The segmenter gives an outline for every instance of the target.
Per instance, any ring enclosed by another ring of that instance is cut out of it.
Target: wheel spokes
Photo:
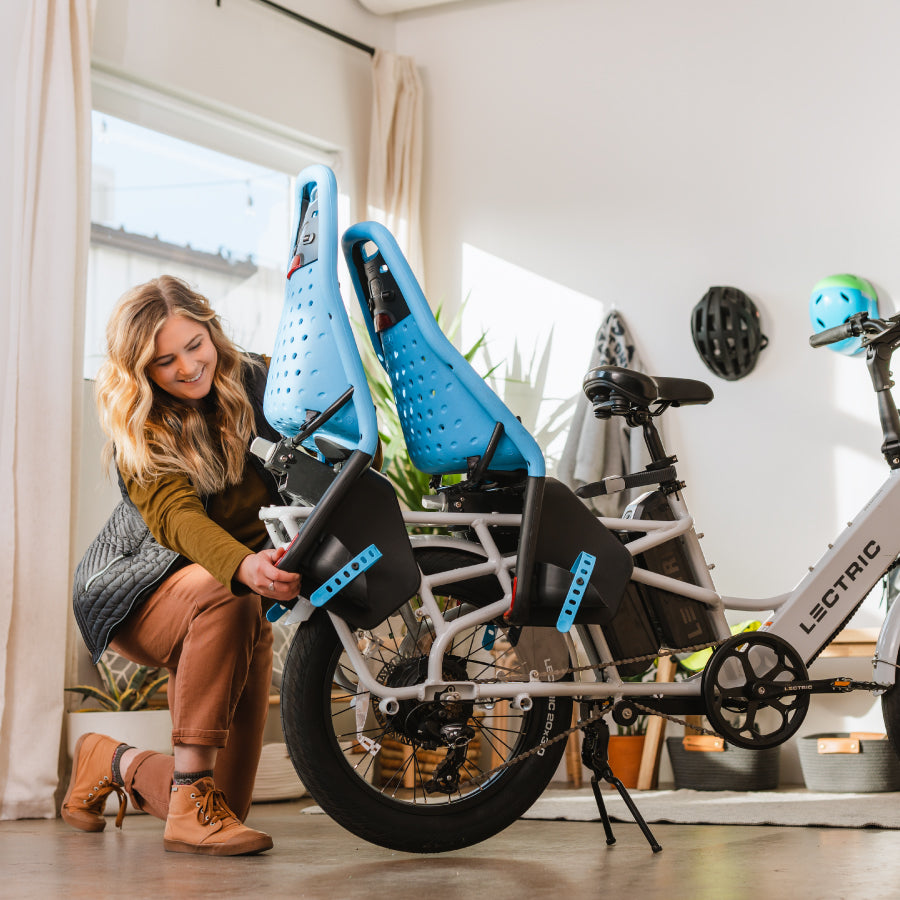
[[[371,704],[345,654],[340,656],[333,672],[331,697],[333,733],[344,749],[345,758],[357,774],[394,801],[415,804],[454,803],[483,788],[478,778],[515,755],[524,732],[527,714],[511,709],[506,701],[479,705],[471,704],[460,723],[470,726],[476,735],[465,758],[459,762],[459,784],[448,783],[447,793],[426,791],[425,785],[433,778],[432,769],[444,762],[453,751],[441,744],[432,725],[424,733],[428,739],[424,741],[415,723],[441,709],[453,709],[435,701],[402,700],[400,713],[391,716]],[[359,634],[359,646],[374,677],[387,687],[417,684],[424,675],[428,652],[436,634],[430,618],[416,616],[414,606],[406,604],[381,626]],[[473,677],[485,681],[502,680],[523,667],[515,649],[497,636],[495,641],[484,641],[484,627],[467,628],[456,637],[445,657],[445,677],[448,681]],[[360,746],[359,737],[364,737],[381,746],[376,752]],[[461,613],[459,606],[445,611],[451,620]],[[356,706],[361,701],[367,703],[365,717]]]

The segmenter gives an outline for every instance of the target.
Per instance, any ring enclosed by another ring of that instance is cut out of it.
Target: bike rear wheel
[[[565,749],[565,740],[541,747],[571,725],[572,698],[535,698],[530,711],[514,709],[507,701],[462,703],[404,701],[396,716],[383,713],[360,687],[329,617],[318,611],[295,635],[285,663],[282,688],[282,723],[290,756],[299,777],[317,803],[339,824],[363,839],[396,850],[411,852],[442,852],[469,846],[495,835],[521,816],[543,792],[555,773]],[[492,638],[484,625],[463,631],[445,657],[445,675],[451,680],[504,678],[513,670],[535,668],[532,646],[559,641],[553,629],[508,629],[498,623]],[[412,684],[422,680],[434,630],[427,619],[415,619],[416,597],[374,629],[356,632],[374,676],[385,685]],[[495,598],[489,595],[491,578],[445,587],[440,600],[448,620]],[[423,572],[442,571],[479,560],[466,552],[425,549],[416,554]],[[433,738],[439,726],[448,724],[468,739],[464,758],[447,764],[454,751]],[[528,750],[537,752],[506,768],[497,768]],[[534,642],[528,631],[550,632]],[[558,655],[560,644],[555,642],[557,668],[565,665]],[[379,745],[376,752],[364,746],[369,740]]]

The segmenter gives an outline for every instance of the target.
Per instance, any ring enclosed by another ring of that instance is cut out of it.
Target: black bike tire
[[[498,834],[528,810],[553,778],[566,748],[564,739],[494,775],[480,790],[456,802],[417,806],[397,801],[369,786],[347,762],[331,728],[331,675],[342,648],[330,619],[320,610],[296,632],[285,662],[282,685],[282,724],[290,758],[302,783],[325,812],[348,831],[372,843],[398,851],[422,853],[446,852],[470,846]],[[571,724],[571,697],[535,698],[516,749],[518,753],[538,746],[542,738],[553,738]],[[428,557],[419,564],[432,571],[445,560],[452,566],[461,564],[458,552],[420,551]]]
[[[900,758],[900,685],[896,682],[883,693],[881,699],[883,718],[888,739],[896,755]],[[900,664],[900,652],[896,663]]]

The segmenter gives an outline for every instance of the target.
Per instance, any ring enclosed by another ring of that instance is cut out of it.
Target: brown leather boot
[[[216,789],[212,778],[205,777],[190,785],[173,785],[164,835],[164,846],[167,851],[222,856],[254,854],[273,848],[273,841],[269,835],[249,828],[242,824],[228,806],[222,792]]]
[[[103,811],[109,794],[115,792],[119,798],[119,809],[116,819],[116,826],[121,828],[127,804],[127,797],[123,788],[112,781],[112,763],[114,752],[121,742],[110,737],[89,732],[78,739],[74,750],[72,775],[61,809],[61,816],[66,823],[83,831],[102,832],[106,825]]]

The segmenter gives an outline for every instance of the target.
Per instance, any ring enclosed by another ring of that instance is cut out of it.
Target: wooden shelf
[[[846,628],[838,634],[830,644],[819,655],[823,658],[869,658],[874,655],[879,629],[875,628]]]

